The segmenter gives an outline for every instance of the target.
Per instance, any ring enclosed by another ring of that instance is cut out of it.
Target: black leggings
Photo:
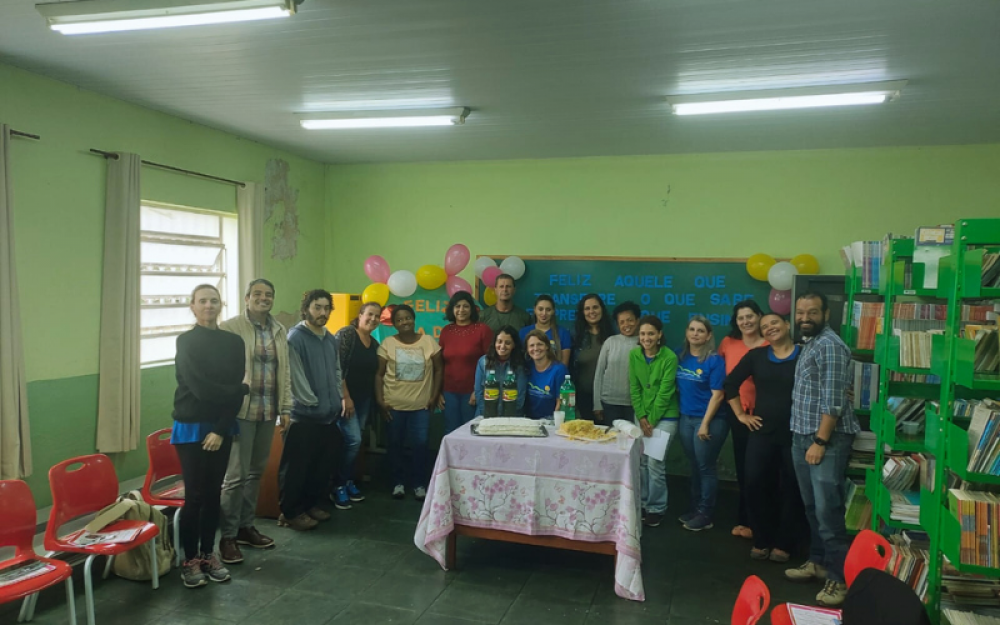
[[[202,447],[202,443],[188,443],[175,445],[181,464],[185,491],[185,502],[180,514],[180,537],[186,561],[201,555],[214,553],[216,533],[219,527],[220,515],[221,488],[228,464],[233,437],[224,437],[221,449],[214,451],[205,451]]]
[[[731,420],[731,438],[734,455],[734,463],[739,493],[739,499],[737,525],[750,527],[750,522],[748,510],[746,487],[746,468],[747,446],[750,435],[749,428],[732,415]]]
[[[754,547],[760,549],[779,549],[791,554],[802,539],[805,526],[805,515],[792,460],[790,441],[780,439],[777,434],[754,433],[749,436],[746,449],[745,496],[754,537]]]

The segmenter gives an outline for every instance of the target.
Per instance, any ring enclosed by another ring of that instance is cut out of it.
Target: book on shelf
[[[956,418],[971,418],[975,409],[981,402],[981,400],[973,399],[969,400],[960,398],[955,398],[952,406],[952,415]],[[939,411],[939,402],[933,401],[934,409]]]
[[[932,341],[933,334],[943,334],[943,330],[910,331],[904,330],[894,330],[894,334],[899,337],[899,358],[900,366],[905,367],[924,369],[929,369],[931,365]]]
[[[959,556],[961,563],[992,568],[1000,567],[1000,498],[991,492],[957,489],[948,489],[949,507],[951,512],[959,522],[960,534]]]
[[[1000,403],[987,399],[975,403],[972,413],[968,433],[968,447],[969,461],[966,468],[969,472],[993,475],[1000,475]]]
[[[1000,341],[996,326],[974,326],[970,325],[965,328],[967,335],[972,329],[972,337],[975,341],[974,356],[974,371],[978,373],[996,373],[1000,368]]]
[[[845,269],[850,269],[851,264],[857,268],[861,279],[861,288],[865,290],[876,290],[879,286],[880,271],[886,242],[882,241],[857,241],[841,249],[841,257],[845,264]]]
[[[921,537],[916,539],[910,536],[911,531],[905,530],[899,534],[894,534],[887,537],[892,547],[892,551],[889,562],[886,567],[886,571],[907,584],[923,602],[926,598],[927,588],[927,578],[929,567],[929,542],[923,532],[911,532]]]
[[[918,484],[927,487],[929,478],[928,471],[930,457],[920,453],[902,455],[890,455],[886,457],[882,470],[882,483],[885,488],[891,491],[904,491],[914,489]]]
[[[865,494],[865,485],[863,480],[857,480],[847,479],[847,495],[846,502],[845,523],[848,530],[857,531],[870,527],[871,523],[871,513],[872,509],[871,502]]]
[[[994,616],[974,613],[963,609],[949,608],[942,608],[942,614],[950,625],[1000,625],[1000,616]]]
[[[896,430],[902,430],[905,423],[915,423],[919,424],[922,430],[926,419],[925,412],[926,400],[920,398],[904,397],[889,397],[886,401],[886,407],[895,417],[895,424]]]
[[[862,350],[873,350],[875,346],[875,338],[877,334],[881,333],[884,302],[871,302],[856,300],[853,304],[853,309],[850,316],[851,324],[856,330],[856,338],[854,348]]]
[[[872,405],[878,402],[879,388],[879,372],[880,368],[878,364],[854,360],[853,365],[853,400],[852,404],[854,409],[870,410]]]
[[[915,525],[919,525],[920,521],[920,491],[903,491],[893,490],[889,492],[890,502],[890,519],[894,521]]]
[[[0,588],[11,585],[40,576],[57,568],[53,564],[37,560],[30,560],[32,561],[23,562],[16,565],[0,568]]]
[[[889,377],[890,382],[910,383],[919,384],[940,384],[940,377],[936,375],[926,374],[908,374],[897,372],[890,372]]]
[[[1000,253],[984,253],[983,262],[981,273],[981,286],[985,288],[996,288],[1000,287]]]

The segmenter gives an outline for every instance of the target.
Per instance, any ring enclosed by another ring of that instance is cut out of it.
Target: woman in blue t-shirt
[[[534,316],[535,324],[524,327],[519,331],[522,344],[526,345],[527,336],[529,332],[536,329],[542,332],[550,341],[557,356],[556,359],[568,368],[573,347],[573,342],[571,334],[568,330],[558,325],[554,299],[550,295],[542,294],[537,297],[534,308]]]
[[[567,367],[560,361],[546,334],[540,330],[530,330],[526,335],[525,345],[529,360],[527,364],[527,397],[525,405],[526,416],[533,419],[550,418],[559,407],[559,390],[564,380],[569,375]]]
[[[718,413],[724,402],[725,361],[714,350],[715,343],[710,322],[704,316],[695,315],[688,322],[684,346],[678,353],[676,381],[679,396],[681,417],[678,432],[682,446],[691,466],[691,510],[679,518],[687,530],[698,531],[712,529],[718,482],[717,461],[729,430],[729,421]]]

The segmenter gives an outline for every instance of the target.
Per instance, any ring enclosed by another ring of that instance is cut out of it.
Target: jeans
[[[427,488],[427,474],[428,436],[430,412],[426,409],[412,411],[390,410],[392,419],[388,425],[388,452],[393,484],[398,485]],[[412,453],[412,459],[409,476],[404,466],[403,451],[404,442],[409,443]]]
[[[813,443],[813,435],[792,434],[792,456],[796,475],[811,533],[809,561],[826,566],[828,579],[843,583],[845,579],[843,569],[849,545],[845,522],[845,489],[846,471],[855,435],[833,432],[822,461],[817,465],[807,464],[805,457],[806,452]]]
[[[623,406],[603,403],[604,423],[610,426],[616,420],[623,420],[631,422],[635,422],[635,417],[634,410],[631,405],[627,405]]]
[[[325,495],[329,485],[329,478],[341,447],[340,430],[335,423],[324,424],[303,420],[291,422],[285,430],[284,447],[279,467],[279,503],[282,514],[289,520],[307,512],[318,505]]]
[[[701,417],[683,415],[680,419],[679,434],[683,448],[689,460],[691,469],[691,505],[692,509],[712,519],[716,503],[718,483],[717,461],[729,430],[729,422],[725,415],[720,414],[713,418],[709,425],[710,440],[702,441],[697,434],[703,420]]]
[[[475,418],[476,404],[469,405],[469,398],[475,396],[471,393],[457,393],[443,392],[445,402],[444,413],[445,434],[450,433],[456,429]]]
[[[655,429],[670,433],[670,438],[663,460],[656,460],[643,453],[640,457],[640,475],[642,507],[650,514],[663,514],[667,508],[668,491],[666,477],[666,456],[669,451],[669,447],[677,436],[678,421],[674,420],[661,419],[657,424]]]
[[[343,439],[342,459],[337,467],[334,483],[335,487],[344,487],[348,481],[353,481],[355,464],[362,442],[362,438],[373,401],[370,397],[355,403],[355,414],[349,419],[342,418],[338,419],[337,424]]]
[[[791,554],[798,545],[806,525],[802,502],[791,453],[791,446],[786,433],[773,433],[765,434],[757,432],[749,436],[745,457],[745,493],[743,498],[748,504],[749,525],[753,531],[754,547],[758,549],[779,549]]]
[[[277,419],[266,421],[253,421],[240,419],[239,433],[233,442],[228,465],[222,487],[222,501],[221,535],[225,538],[236,538],[239,529],[252,526],[254,522],[258,499],[261,478],[266,468],[270,454]]]
[[[223,439],[222,446],[217,451],[207,451],[202,448],[202,443],[190,443],[174,445],[181,465],[185,491],[185,501],[180,513],[180,537],[186,560],[191,560],[201,553],[210,554],[214,552],[216,533],[219,527],[221,504],[221,487],[229,459],[233,438],[228,436]]]

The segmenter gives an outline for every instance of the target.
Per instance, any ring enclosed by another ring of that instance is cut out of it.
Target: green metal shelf
[[[968,439],[968,432],[957,424],[949,422],[945,425],[946,433],[947,448],[946,455],[948,468],[964,481],[987,484],[995,484],[1000,485],[1000,476],[996,475],[969,472],[967,468],[969,460]]]
[[[940,514],[941,522],[941,546],[943,552],[953,566],[960,572],[981,575],[993,578],[1000,578],[1000,568],[989,567],[960,562],[961,533],[959,521],[951,511],[943,507]]]

